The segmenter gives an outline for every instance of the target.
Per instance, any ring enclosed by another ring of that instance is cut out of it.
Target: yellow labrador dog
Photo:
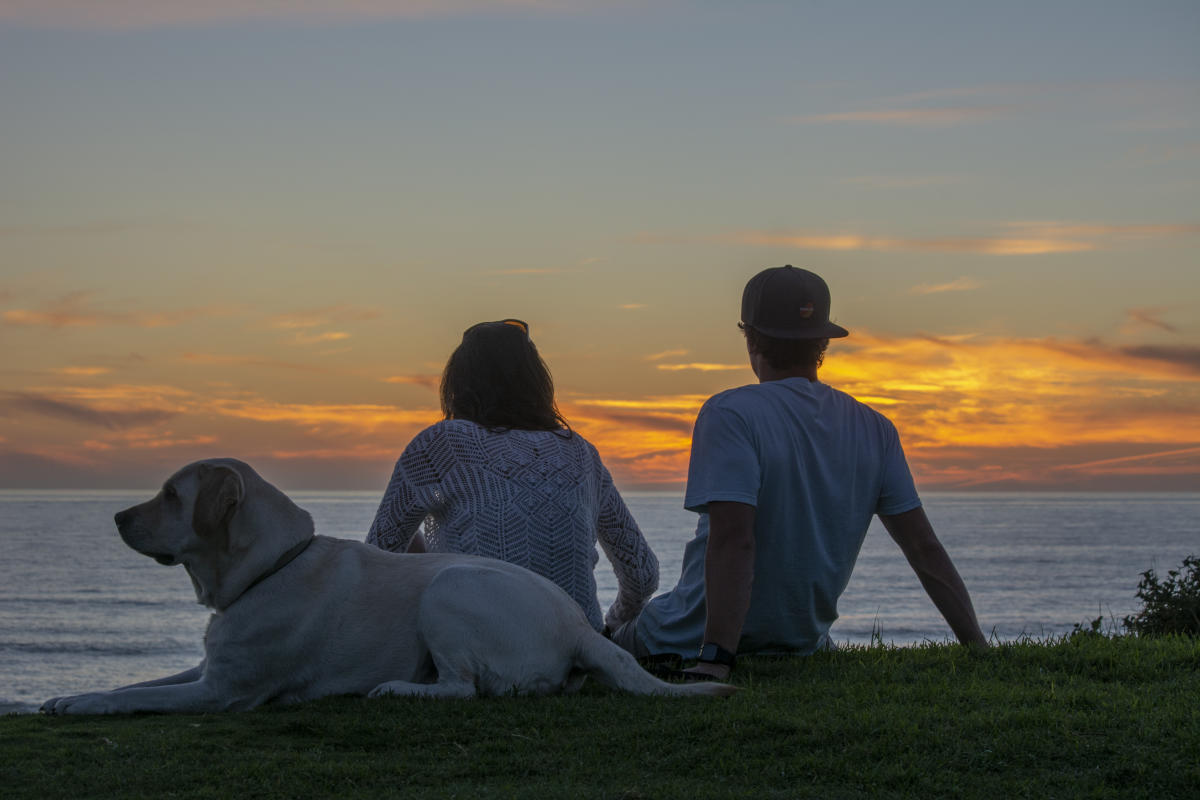
[[[651,676],[626,652],[593,630],[578,605],[557,585],[525,569],[496,560],[453,554],[394,554],[360,542],[315,535],[311,517],[247,465],[231,458],[192,463],[171,477],[154,499],[116,514],[116,526],[127,545],[165,565],[183,564],[193,583],[198,601],[213,610],[205,638],[205,657],[199,666],[173,676],[108,691],[50,699],[41,708],[46,713],[202,712],[247,709],[270,702],[294,702],[338,694],[402,694],[436,697],[567,692],[577,689],[589,673],[604,684],[632,693],[672,695],[729,695],[736,689],[720,683],[670,684]]]

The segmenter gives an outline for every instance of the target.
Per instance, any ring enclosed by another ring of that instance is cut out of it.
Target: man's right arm
[[[936,536],[923,508],[919,507],[894,515],[880,515],[881,520],[891,536],[898,544],[928,595],[945,619],[961,643],[987,646],[987,641],[980,628],[967,589],[945,550]]]

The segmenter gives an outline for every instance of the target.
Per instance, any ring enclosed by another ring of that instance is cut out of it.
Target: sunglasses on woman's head
[[[486,326],[503,325],[511,326],[517,328],[527,336],[529,335],[529,325],[525,322],[521,320],[513,318],[502,319],[504,320],[478,323],[470,327],[464,333],[464,337],[471,332],[475,330]]]

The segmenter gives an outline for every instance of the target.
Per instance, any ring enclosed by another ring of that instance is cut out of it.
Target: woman
[[[523,566],[555,582],[579,603],[595,629],[615,628],[636,616],[658,585],[658,562],[617,491],[595,448],[568,426],[556,407],[551,376],[530,338],[525,322],[510,319],[471,326],[447,363],[441,382],[442,421],[419,433],[400,456],[366,541],[391,551],[428,550],[489,556]],[[602,619],[593,571],[598,560],[597,541],[613,565],[619,588],[618,598]],[[424,541],[414,533],[424,521]]]

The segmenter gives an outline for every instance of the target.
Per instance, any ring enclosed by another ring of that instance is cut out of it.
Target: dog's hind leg
[[[578,688],[579,679],[572,676],[572,663],[562,635],[579,625],[592,632],[579,606],[556,585],[535,574],[498,562],[494,565],[474,562],[446,567],[433,578],[423,593],[417,615],[421,635],[433,659],[439,682],[470,682],[482,696],[514,694],[543,695]]]

